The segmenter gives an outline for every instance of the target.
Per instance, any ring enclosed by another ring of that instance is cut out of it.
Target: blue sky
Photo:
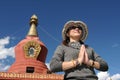
[[[45,44],[48,49],[48,54],[46,59],[46,63],[50,63],[49,62],[57,46],[61,43],[62,39],[61,32],[64,25],[67,21],[72,20],[80,20],[86,23],[88,27],[89,32],[88,37],[85,42],[87,44],[94,48],[95,51],[104,59],[108,62],[109,66],[109,70],[107,73],[108,76],[114,77],[114,75],[119,75],[119,79],[117,78],[113,80],[119,80],[120,78],[120,67],[119,63],[120,59],[120,36],[119,38],[120,30],[120,1],[118,0],[67,0],[18,0],[1,0],[0,3],[0,66],[0,71],[4,71],[9,68],[9,67],[14,61],[14,52],[13,50],[16,44],[20,41],[25,38],[28,32],[29,28],[29,23],[30,17],[34,14],[38,15],[37,16],[39,21],[38,20],[39,25],[37,27],[38,32],[40,40]]]

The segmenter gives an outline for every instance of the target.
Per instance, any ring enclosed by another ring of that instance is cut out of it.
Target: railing
[[[12,79],[17,80],[63,80],[63,75],[57,74],[47,74],[33,73],[12,73],[4,72],[0,72],[0,80],[7,80],[5,79],[10,80],[14,80]]]

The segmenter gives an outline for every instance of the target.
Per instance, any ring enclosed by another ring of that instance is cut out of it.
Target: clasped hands
[[[93,66],[94,62],[94,61],[89,59],[88,56],[87,51],[86,53],[85,45],[82,45],[80,49],[77,61],[77,63],[81,65],[81,64],[85,64],[89,66]]]

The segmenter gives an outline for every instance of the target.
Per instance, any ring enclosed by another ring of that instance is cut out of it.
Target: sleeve
[[[106,61],[101,58],[102,57],[97,54],[97,52],[96,54],[92,48],[92,51],[94,58],[95,61],[99,62],[100,66],[101,67],[97,70],[102,71],[108,71],[108,65]]]
[[[50,62],[50,71],[54,72],[58,72],[63,71],[62,68],[62,63],[64,59],[64,52],[62,46],[58,46],[55,51],[53,56]]]

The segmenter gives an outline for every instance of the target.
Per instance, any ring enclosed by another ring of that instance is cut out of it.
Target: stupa
[[[0,72],[0,80],[6,80],[4,79],[11,80],[63,80],[63,76],[62,74],[60,75],[61,74],[50,73],[50,72],[45,63],[46,58],[48,50],[46,46],[44,44],[39,38],[38,35],[37,28],[36,28],[38,24],[38,19],[36,15],[33,15],[30,20],[30,28],[28,33],[26,37],[17,44],[15,48],[15,61],[8,70],[7,72]]]

